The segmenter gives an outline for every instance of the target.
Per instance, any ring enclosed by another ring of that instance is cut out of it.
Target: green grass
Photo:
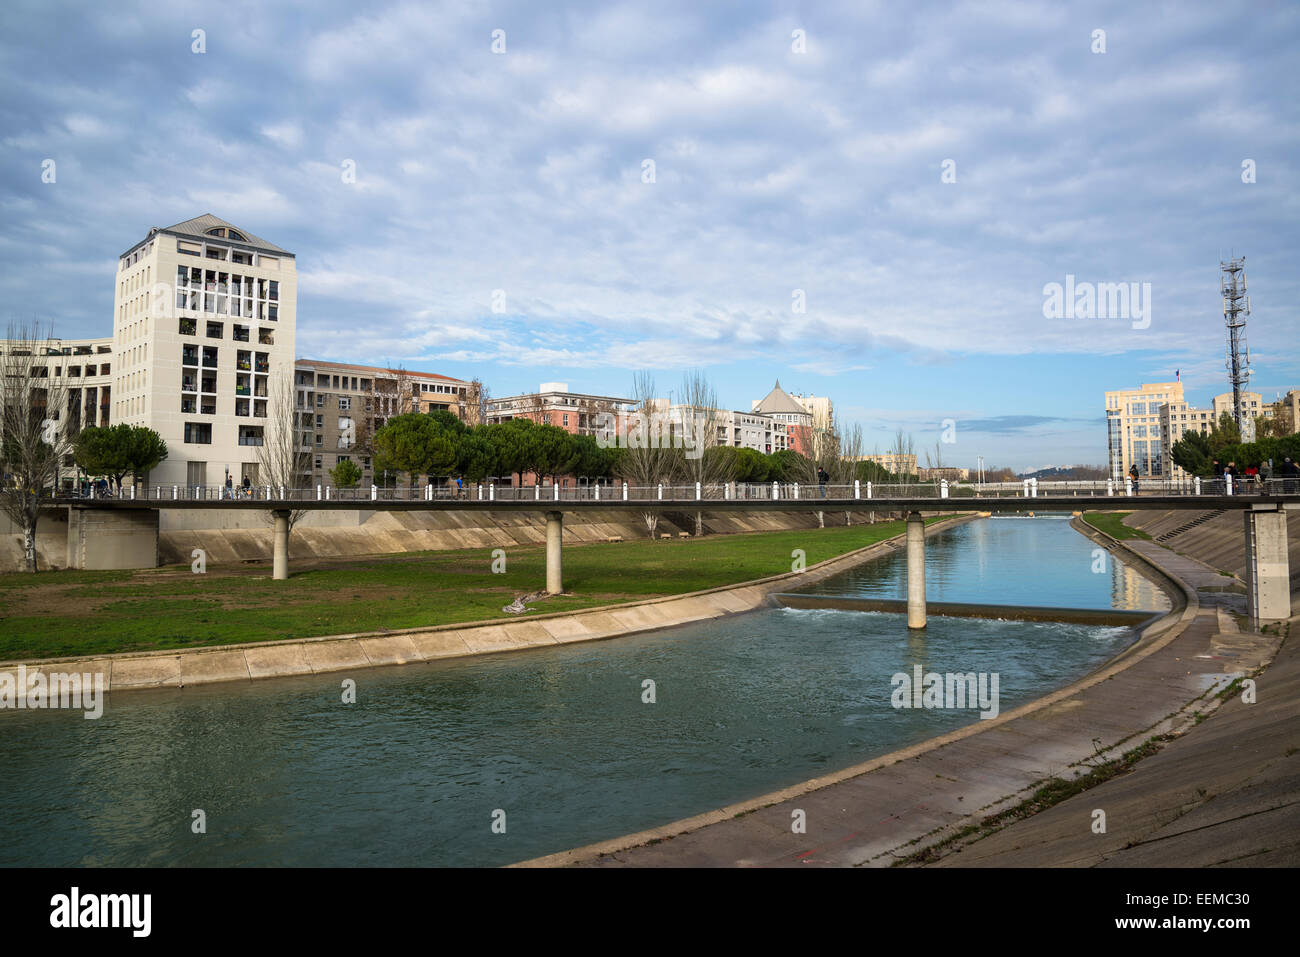
[[[268,564],[208,567],[207,574],[193,574],[188,565],[133,571],[56,572],[0,575],[0,661],[217,645],[526,617],[506,615],[501,608],[517,596],[545,589],[545,551],[540,545],[506,548],[507,572],[493,575],[491,548],[309,562],[292,554],[290,580],[272,581]],[[896,522],[666,541],[644,540],[564,547],[564,594],[532,603],[535,615],[683,593],[791,572],[793,549],[804,549],[807,566],[903,533],[904,523]]]
[[[1142,530],[1129,527],[1121,522],[1132,512],[1109,512],[1107,513],[1089,513],[1084,515],[1084,521],[1090,525],[1117,540],[1133,539],[1152,540],[1152,536]]]

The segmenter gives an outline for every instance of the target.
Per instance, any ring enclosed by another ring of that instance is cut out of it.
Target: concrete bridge
[[[273,519],[273,579],[287,579],[290,516],[296,510],[483,511],[541,513],[546,523],[547,591],[556,594],[563,590],[562,557],[563,515],[588,510],[624,510],[635,513],[673,511],[896,512],[907,515],[908,625],[917,629],[925,626],[925,572],[923,512],[978,512],[999,513],[1161,510],[1233,510],[1242,513],[1247,550],[1248,611],[1253,619],[1280,620],[1291,616],[1286,513],[1300,510],[1300,492],[1273,487],[1264,494],[1226,494],[1221,484],[1216,494],[1201,494],[1200,484],[1166,487],[1153,494],[1136,494],[1113,483],[1062,483],[1026,484],[967,493],[970,487],[920,486],[871,487],[870,483],[826,487],[793,485],[652,487],[640,489],[612,486],[563,489],[555,487],[483,488],[457,493],[431,486],[407,490],[278,489],[264,486],[228,498],[224,489],[129,489],[127,497],[55,500],[47,507],[68,509],[69,568],[135,568],[156,566],[160,510],[269,510]]]

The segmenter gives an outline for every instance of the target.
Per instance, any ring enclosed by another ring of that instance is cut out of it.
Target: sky
[[[135,3],[93,5],[7,0],[0,9],[0,320],[50,323],[62,338],[110,335],[117,257],[148,232],[208,212],[296,253],[299,281],[296,350],[299,357],[404,367],[481,380],[499,397],[560,380],[577,392],[627,396],[636,370],[649,370],[667,397],[691,368],[705,371],[725,407],[746,410],[773,387],[831,397],[842,426],[861,424],[868,449],[888,450],[899,428],[946,465],[1029,468],[1105,461],[1104,391],[1180,377],[1196,406],[1227,390],[1219,259],[1245,255],[1252,310],[1247,330],[1257,390],[1268,399],[1300,384],[1297,260],[1300,189],[1300,6],[1293,3],[744,2],[568,3]],[[1062,315],[1049,308],[1051,283],[1135,283],[1144,315]]]

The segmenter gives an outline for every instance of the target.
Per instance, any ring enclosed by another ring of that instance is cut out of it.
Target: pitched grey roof
[[[212,214],[206,213],[199,216],[168,227],[161,228],[155,227],[149,231],[150,236],[158,232],[198,238],[214,238],[207,235],[209,230],[220,227],[237,230],[244,238],[243,242],[234,239],[226,240],[235,244],[292,257],[294,254]],[[148,239],[147,237],[127,250],[128,254]]]
[[[246,244],[288,255],[292,254],[280,247],[250,233],[242,228],[221,219],[208,212],[200,216],[166,228],[162,232],[179,233],[203,237],[207,235],[208,230],[219,227],[234,229],[246,238]]]
[[[792,397],[781,388],[778,380],[773,389],[758,405],[755,411],[765,414],[792,414],[808,415],[807,410],[796,402]]]

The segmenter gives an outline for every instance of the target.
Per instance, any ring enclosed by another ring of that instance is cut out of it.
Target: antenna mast
[[[1253,419],[1248,423],[1243,406],[1242,387],[1246,385],[1251,375],[1249,352],[1245,334],[1246,317],[1250,315],[1250,303],[1246,291],[1245,256],[1221,262],[1221,289],[1223,298],[1225,323],[1227,328],[1227,358],[1226,365],[1233,392],[1233,417],[1240,430],[1242,441],[1253,441]]]

